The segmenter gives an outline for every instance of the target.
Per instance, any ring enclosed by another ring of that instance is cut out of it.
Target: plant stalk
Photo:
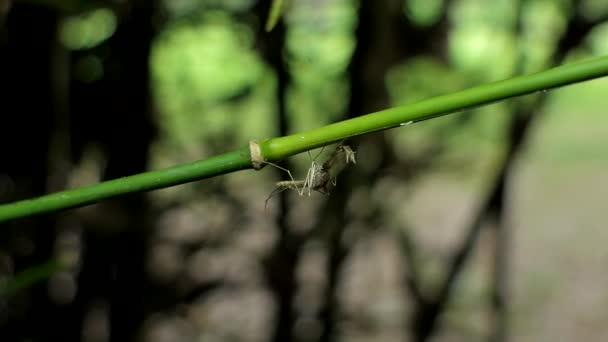
[[[502,100],[509,98],[551,89],[608,75],[608,55],[581,62],[568,64],[530,75],[520,76],[505,80],[478,86],[461,91],[426,99],[415,103],[384,110],[295,134],[261,141],[258,144],[262,160],[270,162],[275,162],[296,154],[364,134],[398,127]],[[0,205],[0,222],[87,205],[121,195],[152,190],[212,177],[253,167],[249,147],[243,147],[236,150],[202,160],[121,178],[79,188],[67,190],[31,199]]]

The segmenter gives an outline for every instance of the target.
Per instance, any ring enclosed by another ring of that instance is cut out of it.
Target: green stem
[[[350,137],[395,127],[432,118],[513,97],[550,89],[608,75],[608,57],[600,57],[591,60],[558,67],[534,74],[482,85],[465,90],[424,100],[408,105],[396,107],[292,135],[263,141],[259,144],[263,159],[272,163],[298,153],[340,141]],[[207,159],[109,181],[8,204],[0,205],[0,222],[89,204],[120,195],[151,190],[216,176],[252,167],[248,146]]]
[[[292,155],[343,140],[350,137],[400,126],[401,125],[421,121],[517,96],[533,93],[608,75],[608,55],[581,62],[560,66],[544,71],[529,75],[520,76],[505,80],[478,86],[461,91],[426,99],[418,102],[388,109],[292,135],[268,140],[261,146],[264,157],[268,160],[279,160]]]
[[[64,264],[55,260],[51,260],[42,264],[33,266],[18,273],[12,279],[10,278],[0,283],[0,299],[5,299],[12,296],[21,290],[30,287],[47,279],[55,273],[67,268]]]
[[[0,222],[22,217],[26,217],[85,205],[121,195],[157,189],[211,177],[244,169],[251,167],[248,148],[242,148],[237,150],[203,160],[179,165],[164,169],[137,174],[79,188],[67,190],[31,199],[24,200],[8,204],[0,205]]]

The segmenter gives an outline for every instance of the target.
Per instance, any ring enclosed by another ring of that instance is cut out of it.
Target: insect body
[[[304,180],[294,180],[289,170],[279,167],[288,173],[291,181],[281,181],[276,183],[276,188],[271,194],[267,200],[276,192],[288,189],[293,189],[301,196],[306,193],[309,197],[312,191],[316,191],[328,195],[336,182],[337,175],[350,163],[356,164],[355,153],[348,145],[339,145],[327,160],[322,165],[313,160]]]

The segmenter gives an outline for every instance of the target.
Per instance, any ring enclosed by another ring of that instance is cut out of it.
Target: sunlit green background
[[[239,142],[252,138],[274,136],[275,80],[273,72],[256,53],[252,28],[240,22],[235,16],[249,11],[254,1],[240,0],[226,1],[176,0],[164,2],[170,19],[154,43],[150,61],[158,122],[163,131],[163,142],[188,155],[184,158],[174,155],[177,160],[189,159],[200,154],[207,146],[224,147],[224,140]],[[567,1],[538,0],[525,2],[523,41],[516,41],[512,30],[517,20],[513,1],[457,0],[450,17],[452,27],[449,44],[450,65],[422,56],[394,68],[385,78],[393,105],[398,105],[522,73],[538,71],[548,67],[548,58],[555,44],[553,37],[561,31],[571,6]],[[348,99],[348,89],[345,71],[356,43],[353,33],[357,23],[357,10],[354,1],[331,0],[312,4],[294,0],[284,18],[289,27],[285,54],[293,81],[289,90],[289,116],[294,131],[320,126],[339,119]],[[556,91],[552,94],[535,159],[562,160],[594,159],[605,160],[608,154],[602,152],[606,134],[601,134],[602,100],[607,81],[598,80],[587,84]],[[102,8],[66,18],[61,31],[62,42],[71,49],[89,49],[110,37],[116,27],[116,19],[110,10]],[[465,131],[449,132],[457,138],[453,143],[499,143],[504,110],[500,104],[477,110],[488,115],[473,115]],[[422,24],[432,24],[442,1],[413,1],[404,1],[403,12]],[[608,23],[593,31],[574,58],[578,59],[608,52]],[[86,80],[98,79],[103,71],[96,56],[86,56],[79,61],[82,70],[75,70]],[[396,133],[412,139],[425,139],[430,131],[461,114],[421,124],[406,134]],[[606,7],[601,1],[586,0],[590,16]],[[524,58],[522,70],[517,69],[518,58]]]

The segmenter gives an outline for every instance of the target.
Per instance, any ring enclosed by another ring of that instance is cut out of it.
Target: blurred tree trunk
[[[101,149],[107,159],[103,175],[104,180],[113,179],[146,171],[147,165],[148,147],[155,134],[151,111],[150,80],[148,62],[151,44],[156,32],[153,21],[156,9],[156,1],[133,0],[123,4],[118,11],[118,29],[110,39],[91,51],[75,53],[75,59],[90,53],[102,60],[104,73],[102,78],[92,83],[83,83],[73,79],[72,86],[72,132],[74,136],[74,153],[77,158],[83,158],[83,147],[94,143]],[[155,298],[147,298],[149,288],[144,270],[147,236],[152,232],[150,228],[152,212],[149,208],[144,194],[140,193],[101,203],[82,212],[83,222],[83,243],[85,250],[79,282],[78,306],[81,311],[81,321],[91,314],[94,303],[99,303],[108,319],[110,340],[115,341],[133,340],[147,315],[147,310]]]
[[[56,106],[53,96],[54,78],[53,65],[61,48],[56,38],[58,15],[54,10],[23,3],[15,3],[8,13],[2,13],[4,27],[0,28],[0,72],[2,85],[2,116],[0,138],[0,203],[9,202],[44,194],[48,189],[49,149]],[[54,330],[60,320],[54,313],[57,308],[49,299],[46,282],[41,282],[3,303],[0,312],[0,333],[5,340],[20,340],[26,338],[37,340],[62,335]],[[4,262],[12,265],[11,273],[17,273],[46,262],[51,258],[54,239],[54,221],[52,215],[35,218],[24,219],[1,225],[0,230],[2,251],[5,256]]]
[[[271,335],[271,341],[277,342],[290,341],[294,338],[294,329],[297,317],[294,306],[294,299],[298,287],[296,276],[296,271],[301,255],[301,250],[305,240],[302,234],[298,234],[291,230],[288,222],[289,208],[288,201],[289,191],[284,191],[276,195],[278,201],[277,216],[275,220],[278,231],[278,238],[272,250],[264,261],[264,270],[266,279],[273,293],[276,305],[274,326]],[[290,82],[290,76],[284,61],[284,57],[286,42],[286,27],[282,18],[270,32],[260,32],[258,36],[258,49],[265,60],[274,70],[277,80],[276,96],[277,106],[277,129],[279,136],[287,135],[289,131],[289,118],[286,103],[287,90]],[[255,9],[256,13],[262,22],[266,20],[270,9],[271,1],[259,1]],[[282,161],[279,166],[290,170],[289,161]],[[284,171],[276,169],[280,179]]]
[[[356,47],[349,68],[349,75],[351,80],[350,95],[346,118],[350,118],[390,107],[390,102],[386,86],[385,77],[391,68],[422,52],[432,52],[442,57],[447,27],[447,10],[435,25],[425,28],[416,26],[403,15],[402,6],[404,2],[396,0],[383,0],[381,1],[360,1],[359,6],[358,27],[356,31]],[[359,187],[374,187],[373,181],[379,178],[381,170],[394,165],[396,161],[393,149],[383,133],[362,137],[366,145],[372,146],[381,157],[376,169],[363,171],[359,168],[350,169],[345,172],[322,212],[319,221],[324,223],[319,231],[328,232],[328,283],[320,315],[323,328],[320,340],[324,342],[335,340],[337,336],[336,324],[339,314],[337,292],[339,281],[338,276],[352,246],[344,246],[342,241],[345,228],[349,222],[346,218],[346,205],[353,189]],[[370,216],[364,219],[366,224],[370,226],[370,233],[377,226],[382,224],[376,216],[380,215],[377,208],[369,208]],[[410,168],[401,164],[399,168]],[[400,150],[401,154],[408,152]]]

